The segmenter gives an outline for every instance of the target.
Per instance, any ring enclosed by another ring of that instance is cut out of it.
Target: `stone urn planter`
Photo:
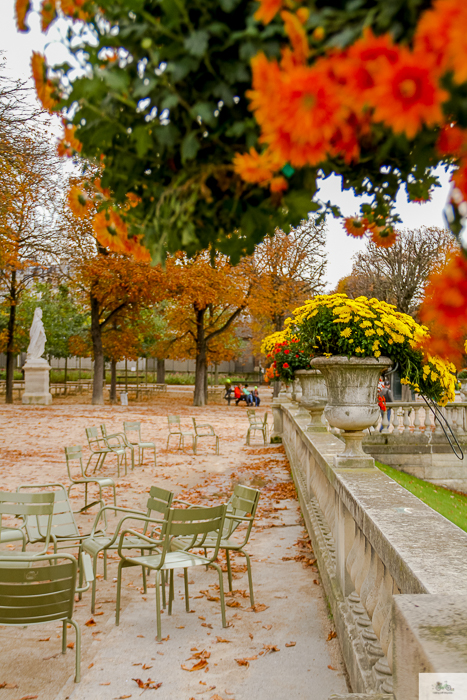
[[[460,393],[462,402],[463,401],[467,401],[467,378],[465,379],[460,379],[461,387]]]
[[[326,382],[328,399],[324,414],[330,425],[344,431],[341,435],[345,443],[344,453],[334,456],[334,466],[355,468],[374,467],[374,460],[363,451],[362,442],[364,435],[363,431],[373,425],[378,418],[380,409],[377,402],[378,384],[381,373],[392,365],[392,361],[386,357],[375,358],[371,357],[361,358],[355,357],[334,356],[314,358],[313,365],[321,371]]]
[[[313,432],[326,432],[327,430],[322,421],[324,408],[327,402],[327,389],[324,377],[319,370],[299,370],[295,372],[295,376],[299,379],[302,389],[302,396],[300,400],[300,406],[308,412],[311,418],[311,425],[307,427],[307,430]]]

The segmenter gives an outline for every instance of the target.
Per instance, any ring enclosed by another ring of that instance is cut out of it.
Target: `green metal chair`
[[[219,438],[216,434],[212,425],[208,424],[197,424],[196,419],[193,417],[192,419],[195,432],[193,452],[197,455],[197,451],[198,439],[206,437],[214,437],[216,442],[216,446],[215,451],[216,455],[219,455]]]
[[[178,436],[179,439],[178,448],[179,451],[181,446],[185,450],[185,445],[184,441],[185,437],[190,437],[192,441],[192,446],[194,450],[194,445],[195,435],[191,431],[187,431],[183,432],[181,426],[180,416],[174,415],[167,415],[169,432],[167,440],[167,448],[168,450],[170,437],[173,435]]]
[[[144,458],[144,449],[152,449],[154,452],[154,463],[157,467],[156,456],[156,447],[154,442],[148,442],[142,441],[141,434],[141,421],[124,421],[124,433],[129,443],[138,448],[138,466],[142,465]]]
[[[68,488],[68,496],[75,485],[85,485],[85,506],[87,506],[88,488],[88,483],[97,483],[99,490],[99,499],[103,501],[102,492],[102,488],[112,488],[113,492],[113,501],[116,506],[116,488],[114,480],[109,477],[99,477],[95,476],[91,477],[86,476],[84,470],[83,465],[82,448],[79,444],[75,446],[69,446],[65,447],[65,453],[67,469],[70,481],[72,482]],[[71,462],[78,463],[81,475],[77,478],[73,476],[72,467]]]
[[[60,549],[64,549],[74,546],[78,546],[78,554],[82,554],[82,541],[89,537],[91,533],[81,534],[78,528],[67,493],[66,487],[58,483],[51,483],[47,484],[25,484],[17,487],[17,493],[29,492],[50,493],[54,496],[52,521],[50,531],[50,540],[52,541],[55,554]],[[49,516],[40,514],[35,517],[25,516],[25,527],[29,543],[45,542]],[[95,501],[77,512],[85,512],[95,505],[105,506],[103,501]]]
[[[225,550],[229,587],[232,592],[233,584],[230,557],[230,551],[241,553],[246,558],[251,606],[254,606],[254,598],[250,556],[244,549],[249,540],[260,496],[260,491],[240,484],[236,484],[232,495],[226,505],[227,511],[221,539],[218,548]],[[172,540],[172,550],[187,549],[191,544],[185,537]],[[202,545],[206,555],[206,549],[216,546],[217,539],[208,535]],[[247,523],[246,530],[239,539],[232,537],[241,523]],[[191,509],[196,507],[182,501],[176,501],[185,503]]]
[[[32,526],[35,520],[38,528],[39,519],[42,519],[43,540],[44,544],[43,549],[33,554],[38,557],[41,554],[46,554],[51,537],[52,519],[53,518],[55,493],[51,492],[33,493],[4,492],[0,492],[0,543],[13,541],[7,538],[11,536],[11,526],[4,526],[4,518],[9,516],[20,517],[23,519],[23,527],[27,537],[27,525]],[[16,558],[24,558],[31,555],[24,551],[24,539],[22,552],[12,552],[8,556]]]
[[[122,568],[138,566],[155,571],[156,610],[157,616],[157,640],[161,640],[160,586],[165,584],[161,576],[165,571],[169,571],[169,601],[168,614],[171,615],[174,596],[174,569],[181,567],[184,571],[185,597],[186,610],[189,611],[188,569],[197,566],[212,566],[217,570],[219,577],[219,590],[222,618],[222,626],[226,628],[225,605],[222,572],[221,568],[215,561],[217,557],[225,520],[226,505],[207,508],[169,509],[165,530],[159,542],[160,548],[158,552],[134,557],[127,556],[123,551],[129,549],[127,536],[131,538],[131,549],[147,547],[148,544],[152,544],[151,539],[133,530],[125,530],[121,533],[118,550],[121,559],[118,567],[116,613],[116,624],[119,625],[120,611]],[[216,541],[210,557],[203,556],[187,550],[203,548],[205,540],[209,536]],[[171,551],[172,538],[188,538],[191,545],[184,550]]]
[[[127,473],[126,449],[119,446],[110,446],[107,440],[99,432],[97,427],[93,426],[85,429],[88,444],[91,454],[84,471],[85,475],[87,476],[89,467],[93,457],[97,455],[97,460],[93,473],[95,473],[98,468],[101,469],[108,454],[115,454],[117,457],[117,465],[118,477],[120,477],[120,461],[124,459],[125,461],[125,476]]]
[[[75,683],[80,682],[81,634],[79,626],[73,619],[73,613],[75,593],[81,593],[89,588],[89,582],[92,578],[92,569],[89,557],[82,557],[80,571],[84,568],[87,582],[83,588],[76,588],[77,561],[74,556],[65,553],[58,555],[33,555],[29,553],[19,561],[11,555],[0,557],[0,625],[26,627],[31,625],[62,621],[62,653],[65,654],[67,649],[67,624],[73,625],[76,633],[75,656]]]
[[[246,444],[250,445],[251,434],[257,431],[262,432],[264,444],[267,444],[268,436],[268,413],[265,413],[262,421],[256,421],[251,420],[249,425],[246,437]]]
[[[105,425],[101,423],[100,428],[102,435],[106,440],[110,447],[117,449],[125,449],[125,467],[127,463],[126,452],[127,448],[131,455],[131,470],[134,470],[135,466],[134,453],[134,445],[130,443],[125,433],[124,432],[120,432],[109,434]]]
[[[143,520],[145,524],[143,532],[147,539],[148,531],[152,525],[153,529],[149,537],[149,543],[144,545],[141,549],[141,553],[157,546],[157,541],[153,539],[155,533],[159,536],[158,532],[162,526],[173,499],[173,492],[153,486],[150,490],[149,497],[146,504],[147,508],[146,514],[141,511],[119,507],[116,510],[123,514],[116,527],[113,534],[109,534],[97,530],[101,518],[105,516],[107,509],[115,510],[112,506],[104,506],[97,515],[89,537],[83,541],[82,547],[85,552],[92,556],[94,577],[92,588],[91,613],[95,608],[97,562],[99,553],[104,552],[104,578],[107,579],[107,550],[117,550],[119,546],[118,539],[124,523],[128,520]],[[145,593],[147,590],[146,573],[143,568],[143,582]],[[162,518],[155,518],[154,514],[162,515]],[[139,547],[139,539],[135,546]]]

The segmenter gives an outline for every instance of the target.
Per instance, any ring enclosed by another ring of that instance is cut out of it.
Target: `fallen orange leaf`
[[[141,680],[142,679],[133,679],[141,689],[145,690],[148,689],[157,689],[161,687],[162,683],[157,683],[149,678],[146,682]]]
[[[217,644],[218,643],[231,643],[231,640],[225,639],[220,637],[216,637]]]
[[[93,618],[90,618],[89,620],[85,622],[85,626],[92,627],[90,626],[95,626],[97,624]]]
[[[192,668],[188,668],[188,667],[182,664],[181,667],[183,670],[191,672],[201,670],[207,666],[208,665],[208,661],[206,659],[202,659],[196,663]]]
[[[296,642],[289,642],[285,644],[285,647],[294,647],[296,644]]]
[[[332,640],[332,639],[337,637],[337,633],[333,630],[331,630],[328,635],[327,640],[328,641]]]

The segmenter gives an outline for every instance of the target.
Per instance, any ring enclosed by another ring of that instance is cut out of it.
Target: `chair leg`
[[[146,595],[147,592],[147,584],[146,569],[143,565],[142,569],[143,585],[143,590]],[[144,556],[144,550],[141,550],[141,556]]]
[[[67,622],[65,619],[62,624],[62,654],[66,654],[67,644]]]
[[[96,589],[96,585],[97,563],[97,554],[94,555],[93,564],[94,578],[92,584],[91,610],[91,614],[95,612],[95,607]]]
[[[174,571],[172,568],[169,573],[169,596],[168,611],[168,615],[171,616],[172,612],[172,604],[174,597]]]
[[[230,558],[230,554],[228,549],[225,550],[226,554],[226,558],[227,568],[229,587],[229,591],[233,591],[233,584],[231,566]]]
[[[247,564],[248,579],[249,583],[250,598],[250,602],[251,606],[254,606],[254,598],[253,587],[251,567],[250,557],[247,552],[241,550],[241,553],[245,556]]]
[[[184,582],[185,594],[186,612],[188,612],[188,614],[190,610],[189,597],[188,576],[188,571],[186,567],[184,570]]]
[[[161,577],[162,597],[162,606],[165,610],[167,604],[166,599],[166,588],[165,573],[163,569],[160,573],[161,573]]]
[[[156,468],[157,466],[156,453],[156,449],[154,445],[154,464]]]
[[[107,549],[104,549],[103,555],[104,563],[104,580],[107,580]]]
[[[116,618],[115,623],[117,627],[119,625],[120,615],[121,593],[121,581],[122,575],[123,561],[120,561],[118,567],[117,582],[116,605]]]
[[[160,573],[157,569],[155,572],[155,581],[156,603],[157,632],[156,637],[157,641],[161,641],[161,620],[160,597]]]
[[[194,455],[197,455],[197,447],[198,439],[196,435],[193,440],[193,451]]]
[[[220,438],[216,437],[216,455],[219,455],[219,439]]]
[[[218,565],[213,562],[210,564],[218,571],[219,581],[219,590],[221,606],[222,624],[223,628],[227,627],[225,611],[225,601],[224,597],[223,578],[222,571],[219,565]]]
[[[75,683],[79,683],[81,679],[81,674],[80,670],[81,662],[81,631],[79,625],[72,619],[67,621],[72,624],[75,630],[76,637],[75,642]]]
[[[79,588],[82,588],[83,586],[83,568],[81,564],[79,567]],[[82,593],[81,591],[78,595],[80,601],[82,598]]]
[[[86,481],[85,486],[85,507],[87,506],[88,488],[88,484]],[[101,497],[102,497],[102,493],[100,492]]]

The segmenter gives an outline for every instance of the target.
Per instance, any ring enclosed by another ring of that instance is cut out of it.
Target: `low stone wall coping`
[[[333,457],[344,449],[343,442],[330,433],[312,433],[304,431],[287,405],[282,405],[282,409],[289,419],[295,423],[303,441],[307,444],[315,460],[362,531],[371,543],[398,586],[403,593],[429,593],[434,594],[467,593],[466,559],[467,553],[467,533],[424,504],[420,500],[377,469],[341,469],[333,467]]]

